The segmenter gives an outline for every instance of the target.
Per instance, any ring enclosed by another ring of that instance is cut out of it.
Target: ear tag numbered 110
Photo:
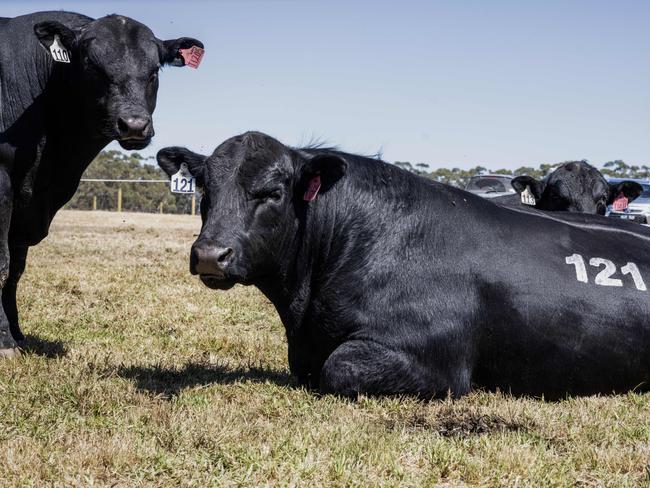
[[[170,187],[172,193],[191,194],[195,193],[195,189],[196,185],[194,177],[190,173],[186,163],[182,163],[177,173],[171,176]]]
[[[531,191],[529,186],[526,186],[525,190],[520,194],[521,200],[522,203],[526,205],[535,206],[536,204],[536,200],[534,196]]]
[[[60,39],[58,35],[54,35],[54,40],[50,47],[50,52],[53,60],[57,62],[67,63],[71,63],[71,58],[70,53],[61,43]]]

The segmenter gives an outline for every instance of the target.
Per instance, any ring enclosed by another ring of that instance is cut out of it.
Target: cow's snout
[[[192,247],[190,259],[190,272],[193,274],[218,276],[223,278],[234,256],[234,250],[229,247],[219,247],[215,245],[203,244],[196,244]]]
[[[117,121],[117,129],[120,140],[141,140],[150,139],[152,136],[152,118],[148,115],[132,115],[128,116],[120,116]]]

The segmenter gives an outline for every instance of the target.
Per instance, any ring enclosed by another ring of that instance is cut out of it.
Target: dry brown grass
[[[229,292],[215,292],[203,287],[187,270],[187,254],[200,220],[191,217],[68,211],[59,213],[49,238],[32,250],[21,286],[19,303],[31,351],[19,359],[0,361],[0,486],[435,486],[650,486],[650,394],[579,398],[554,403],[479,392],[457,401],[422,402],[411,398],[367,399],[351,402],[298,389],[288,374],[283,329],[271,304],[252,288],[237,287]]]

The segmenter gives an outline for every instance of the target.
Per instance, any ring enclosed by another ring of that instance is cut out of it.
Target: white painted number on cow
[[[597,285],[604,286],[623,287],[623,280],[616,278],[611,278],[617,271],[616,265],[611,260],[595,257],[589,260],[589,265],[598,268],[604,266],[604,269],[597,273],[593,281]],[[565,258],[566,264],[574,265],[576,272],[576,278],[579,282],[588,283],[588,276],[584,258],[579,254],[574,254]],[[622,275],[631,275],[636,288],[641,291],[646,291],[647,289],[636,263],[629,262],[620,269]]]
[[[590,265],[596,267],[605,266],[605,268],[596,275],[595,280],[595,284],[605,286],[614,286],[619,287],[623,286],[622,280],[618,279],[613,279],[609,277],[616,273],[616,267],[613,262],[609,260],[601,258],[591,258],[589,262]]]
[[[581,255],[577,254],[574,254],[565,258],[566,264],[574,264],[576,267],[576,277],[578,281],[586,283],[588,282],[588,278],[584,261]]]
[[[636,264],[631,262],[621,268],[622,275],[631,274],[637,289],[642,291],[646,291],[647,289],[639,270]]]
[[[182,163],[180,167],[178,172],[171,176],[170,185],[171,191],[174,193],[193,194],[195,191],[195,180],[190,173],[185,163]]]
[[[59,62],[66,63],[70,63],[70,53],[61,43],[58,35],[55,35],[52,45],[50,47],[50,52],[52,57],[54,61]]]

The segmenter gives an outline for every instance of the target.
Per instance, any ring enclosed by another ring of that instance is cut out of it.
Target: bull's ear
[[[183,147],[167,147],[159,150],[156,156],[157,162],[161,169],[170,177],[179,171],[181,164],[185,163],[190,173],[197,181],[197,186],[203,186],[205,164],[207,157],[193,152]]]
[[[64,48],[71,51],[76,48],[77,40],[76,32],[57,21],[44,21],[34,25],[34,32],[40,43],[48,50],[54,41],[55,36],[59,36],[60,42]]]
[[[306,162],[301,168],[297,192],[304,195],[304,199],[308,201],[315,199],[317,194],[326,192],[340,180],[346,173],[348,164],[343,158],[335,154],[321,154],[313,157]]]
[[[181,38],[162,41],[161,54],[161,63],[173,66],[180,67],[187,65],[187,53],[184,57],[182,50],[191,50],[193,46],[203,50],[204,46],[202,42],[196,39],[187,37],[181,37]],[[194,67],[197,67],[200,62],[200,58],[199,56],[198,61]]]
[[[542,195],[544,191],[546,184],[544,180],[538,180],[530,176],[525,175],[513,178],[511,182],[512,186],[518,194],[521,194],[528,186],[536,201],[541,200]]]
[[[609,191],[607,203],[608,205],[613,203],[613,202],[622,192],[629,202],[630,202],[636,199],[643,191],[643,187],[639,183],[632,181],[624,181],[617,183],[609,183]]]

